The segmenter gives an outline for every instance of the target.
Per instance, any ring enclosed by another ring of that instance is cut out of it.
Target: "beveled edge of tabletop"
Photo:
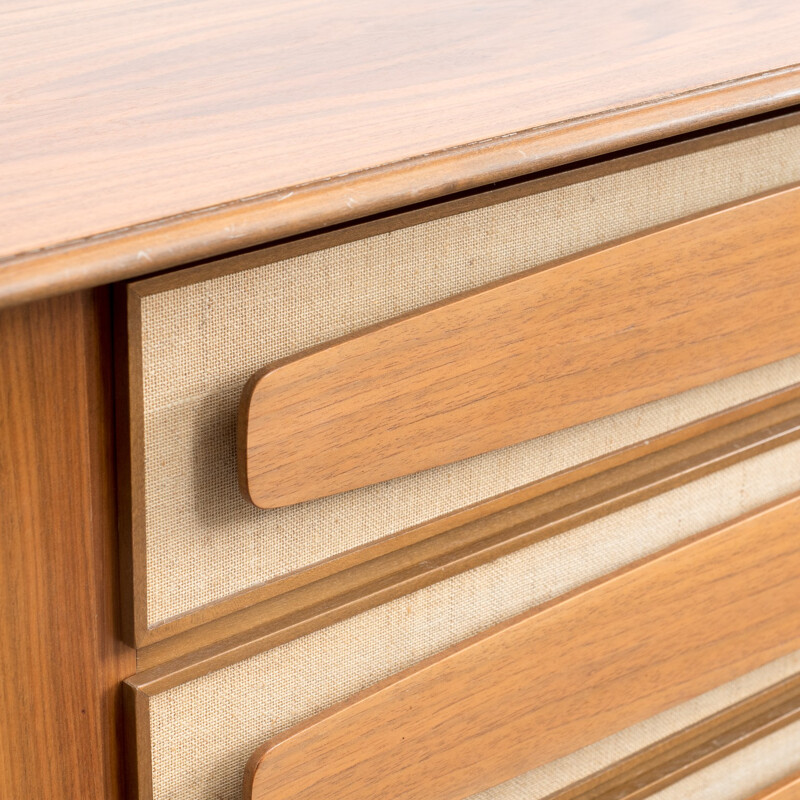
[[[262,245],[290,237],[531,174],[625,149],[787,108],[800,103],[800,64],[647,102],[414,157],[383,166],[223,204],[0,259],[0,308],[136,277]]]

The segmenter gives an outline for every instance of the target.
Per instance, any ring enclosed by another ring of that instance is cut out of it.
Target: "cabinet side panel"
[[[0,797],[121,798],[121,704],[119,682],[135,670],[134,652],[120,643],[116,626],[118,601],[112,451],[108,304],[106,293],[84,292],[5,310],[0,315],[0,492],[0,717],[4,721],[0,742]]]

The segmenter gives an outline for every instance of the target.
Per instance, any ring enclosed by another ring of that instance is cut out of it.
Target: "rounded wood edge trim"
[[[122,683],[126,758],[125,767],[125,781],[129,800],[153,800],[152,740],[151,735],[149,697],[143,693],[136,691],[127,681]]]
[[[724,123],[563,165],[463,191],[322,229],[301,234],[240,251],[206,259],[130,280],[129,284],[141,298],[205,281],[234,274],[371,237],[446,218],[637,168],[797,126],[800,122],[800,106],[795,106],[762,114],[728,124]]]
[[[40,251],[21,253],[0,261],[0,308],[74,290],[123,280],[345,222],[595,156],[767,112],[779,110],[800,102],[800,64],[707,87],[650,102],[469,144],[344,176],[312,183],[111,232]]]

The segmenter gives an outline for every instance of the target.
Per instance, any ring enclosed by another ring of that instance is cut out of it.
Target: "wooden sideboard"
[[[0,9],[0,213],[0,797],[131,800],[285,799],[530,800],[796,798],[800,788],[800,7],[790,2],[560,4],[470,2],[225,4],[195,0],[163,4],[70,0]]]

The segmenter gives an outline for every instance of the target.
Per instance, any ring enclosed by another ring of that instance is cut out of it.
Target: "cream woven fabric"
[[[251,752],[265,740],[366,687],[499,622],[549,600],[632,561],[800,488],[800,444],[799,440],[722,470],[626,509],[438,583],[162,693],[151,699],[151,734],[155,800],[233,800],[239,796],[242,770]],[[525,794],[514,794],[514,785],[492,796],[492,800],[522,797],[533,800],[630,752],[800,670],[800,652],[693,701],[570,757],[554,768],[543,768],[535,782],[535,792],[525,787]]]
[[[800,380],[800,358],[649,406],[425,473],[286,509],[258,510],[240,498],[235,478],[234,419],[240,390],[251,373],[276,359],[493,280],[663,222],[800,179],[800,130],[799,126],[466,213],[147,297],[142,303],[144,407],[145,411],[147,618],[151,626],[250,587],[716,411]]]
[[[795,722],[755,743],[651,796],[651,800],[749,800],[758,792],[800,770],[800,722]]]

